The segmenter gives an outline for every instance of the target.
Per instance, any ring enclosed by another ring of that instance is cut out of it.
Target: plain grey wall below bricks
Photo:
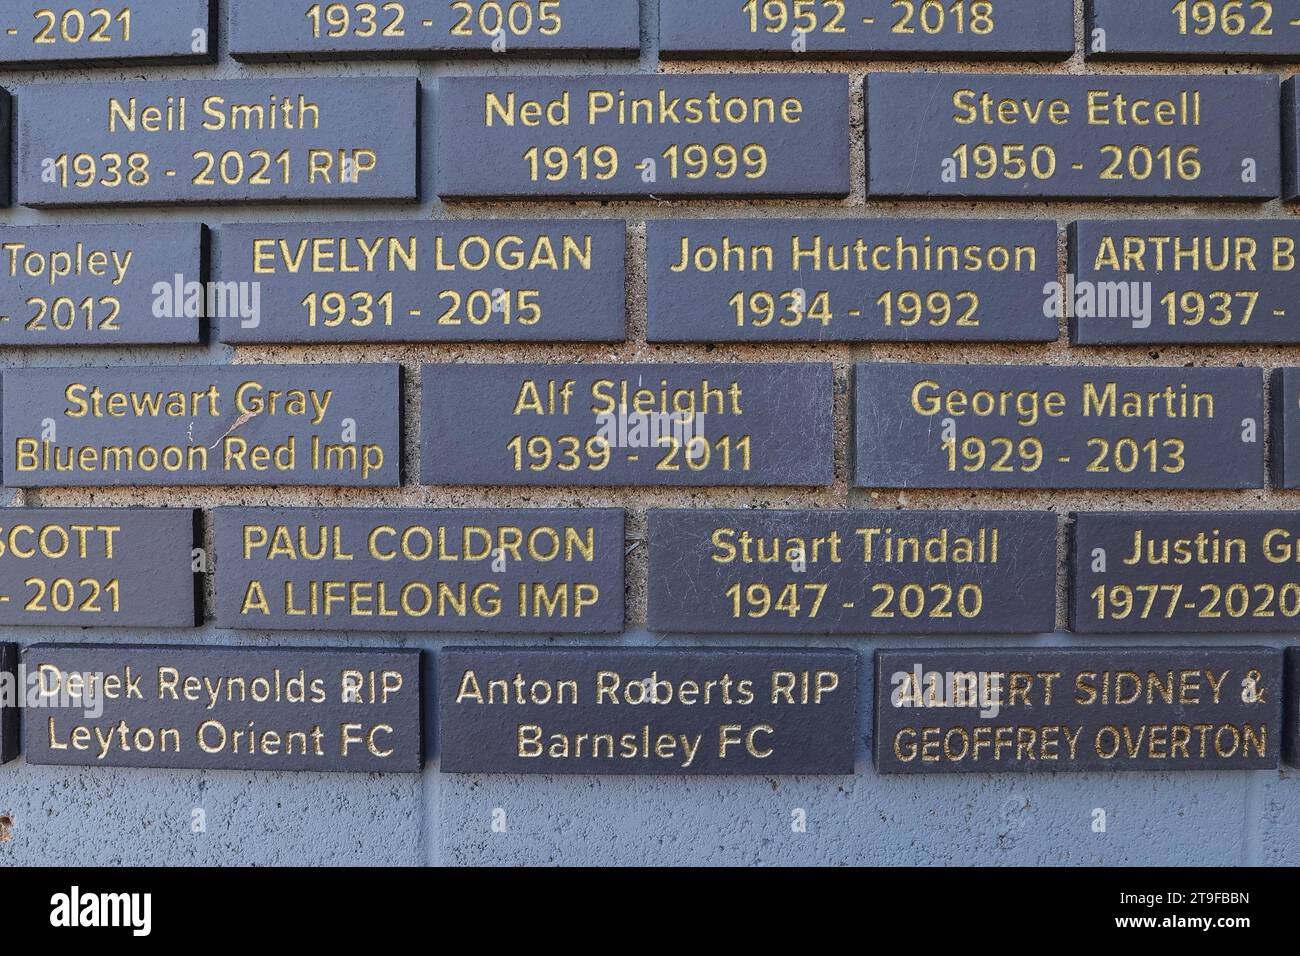
[[[1300,772],[1178,774],[938,775],[884,778],[870,770],[871,652],[906,641],[779,639],[688,641],[645,633],[644,515],[647,507],[1040,508],[1057,511],[1300,507],[1300,492],[1147,493],[1065,492],[851,492],[846,452],[848,368],[862,360],[1062,364],[1196,364],[1260,366],[1300,365],[1300,348],[1250,347],[1209,349],[1068,349],[1064,339],[1052,346],[645,346],[643,228],[645,218],[925,216],[1053,218],[1284,217],[1282,204],[1165,203],[1149,204],[866,202],[863,194],[862,103],[853,98],[852,194],[846,202],[506,203],[445,207],[433,198],[430,156],[439,74],[619,72],[656,69],[651,36],[658,0],[642,0],[642,60],[540,60],[239,65],[228,58],[222,30],[216,66],[5,71],[0,83],[294,75],[411,76],[425,82],[421,205],[222,206],[151,210],[70,210],[46,214],[20,208],[0,212],[4,223],[310,221],[362,219],[623,217],[629,220],[629,342],[622,346],[341,346],[0,350],[0,367],[118,364],[400,361],[409,373],[404,393],[407,476],[418,475],[418,371],[422,363],[453,361],[832,361],[837,371],[837,482],[821,490],[448,489],[407,486],[363,493],[326,489],[39,490],[9,495],[5,503],[52,506],[475,506],[486,505],[627,507],[629,644],[852,646],[860,655],[858,774],[837,778],[514,777],[439,775],[433,753],[422,776],[129,770],[30,766],[21,760],[0,768],[0,813],[13,819],[12,839],[0,843],[0,864],[725,864],[785,863],[990,864],[1300,864]],[[209,626],[201,630],[141,634],[155,643],[423,647],[427,699],[438,647],[482,639],[222,631]],[[667,72],[814,70],[848,73],[857,90],[864,70],[910,69],[1084,72],[1078,55],[1056,65],[805,61],[797,63],[665,62]],[[6,629],[0,638],[26,644],[55,641],[123,642],[132,635],[71,629]],[[925,639],[926,646],[1076,644],[1120,639],[1054,637]],[[1212,65],[1089,64],[1089,72],[1222,72]],[[1126,644],[1212,644],[1213,637],[1126,640]],[[1091,832],[1094,807],[1107,810],[1107,833]],[[807,833],[791,832],[792,810],[807,811]],[[206,812],[206,833],[191,832],[193,809]],[[492,833],[492,814],[504,809],[509,829]],[[437,727],[430,709],[426,736],[436,749]],[[1285,645],[1286,636],[1245,642]],[[1229,71],[1260,72],[1278,68],[1242,66]],[[547,643],[519,637],[491,643]]]

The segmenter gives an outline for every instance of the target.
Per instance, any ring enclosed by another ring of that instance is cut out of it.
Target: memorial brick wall
[[[0,231],[0,668],[35,693],[0,708],[0,863],[1296,863],[1300,550],[1296,548],[1300,264],[1295,225],[1300,20],[1281,3],[1078,0],[504,0],[299,3],[253,0],[91,6],[12,3],[0,16],[0,117],[9,130]]]

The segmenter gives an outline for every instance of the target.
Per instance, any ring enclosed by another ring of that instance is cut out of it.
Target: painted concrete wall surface
[[[645,344],[645,220],[668,217],[1000,217],[1068,221],[1078,217],[1287,218],[1293,211],[1278,201],[1246,207],[1216,202],[1143,203],[867,201],[864,191],[862,76],[878,69],[961,71],[966,63],[802,59],[797,62],[659,60],[655,48],[658,0],[642,0],[640,60],[579,58],[241,64],[227,56],[224,3],[215,65],[3,71],[0,84],[257,76],[418,76],[423,84],[421,202],[417,205],[293,205],[0,211],[4,224],[306,221],[368,219],[601,217],[627,219],[628,341],[618,345],[344,345],[2,350],[0,366],[400,362],[404,367],[405,485],[386,490],[264,488],[39,490],[5,492],[9,506],[166,506],[208,509],[219,505],[620,507],[627,509],[627,635],[600,643],[659,646],[818,646],[852,648],[861,655],[857,772],[843,777],[506,776],[439,773],[433,695],[439,647],[455,644],[583,645],[593,640],[330,633],[237,632],[215,628],[129,633],[43,628],[7,629],[0,638],[20,642],[139,642],[209,645],[317,645],[424,648],[427,759],[421,776],[36,767],[21,759],[0,768],[0,864],[188,865],[853,864],[1265,865],[1300,864],[1300,772],[1007,774],[882,776],[871,770],[872,652],[907,640],[730,638],[679,640],[646,631],[645,512],[649,507],[976,508],[1071,510],[1287,509],[1300,505],[1298,492],[858,491],[849,487],[849,372],[854,361],[890,361],[1275,367],[1300,363],[1296,347],[1071,349],[1064,338],[1052,345],[782,345],[652,346]],[[430,154],[440,76],[623,72],[633,70],[671,72],[825,71],[850,77],[852,194],[842,201],[440,203],[434,195]],[[427,487],[419,485],[419,368],[426,362],[734,361],[831,361],[836,373],[836,479],[822,489],[516,489]],[[982,62],[976,70],[1053,73],[1290,73],[1284,66],[1087,63],[1079,53],[1057,64]],[[1085,639],[1055,633],[1038,637],[925,640],[933,647],[1071,645]],[[1125,644],[1214,644],[1214,636],[1161,636]],[[1082,10],[1076,10],[1076,48],[1082,48]],[[1286,634],[1250,643],[1288,645]],[[1057,629],[1065,625],[1062,594]]]

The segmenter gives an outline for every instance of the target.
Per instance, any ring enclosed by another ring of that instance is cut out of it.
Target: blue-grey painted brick
[[[407,0],[402,4],[377,4],[372,16],[363,4],[333,3],[306,7],[295,0],[225,0],[230,9],[229,45],[232,57],[243,60],[342,59],[414,59],[458,56],[495,59],[501,56],[545,57],[563,54],[628,55],[639,52],[639,0],[536,0],[526,3],[453,3],[446,0]]]
[[[110,6],[87,0],[51,4],[43,0],[10,0],[0,16],[0,67],[64,65],[71,68],[124,63],[202,63],[214,60],[218,40],[213,30],[216,0],[168,0],[164,3],[148,2]]]
[[[18,93],[16,145],[19,202],[32,207],[286,201],[412,201],[417,199],[419,88],[414,78],[361,78],[276,77],[236,80],[24,85]]]

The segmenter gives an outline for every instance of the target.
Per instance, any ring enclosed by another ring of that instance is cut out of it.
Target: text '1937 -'
[[[1068,317],[1073,345],[1195,344],[1216,345],[1300,343],[1300,329],[1290,316],[1300,310],[1295,300],[1300,274],[1299,230],[1292,221],[1173,220],[1079,221],[1069,225],[1069,267],[1065,286],[1061,291],[1063,310]]]

